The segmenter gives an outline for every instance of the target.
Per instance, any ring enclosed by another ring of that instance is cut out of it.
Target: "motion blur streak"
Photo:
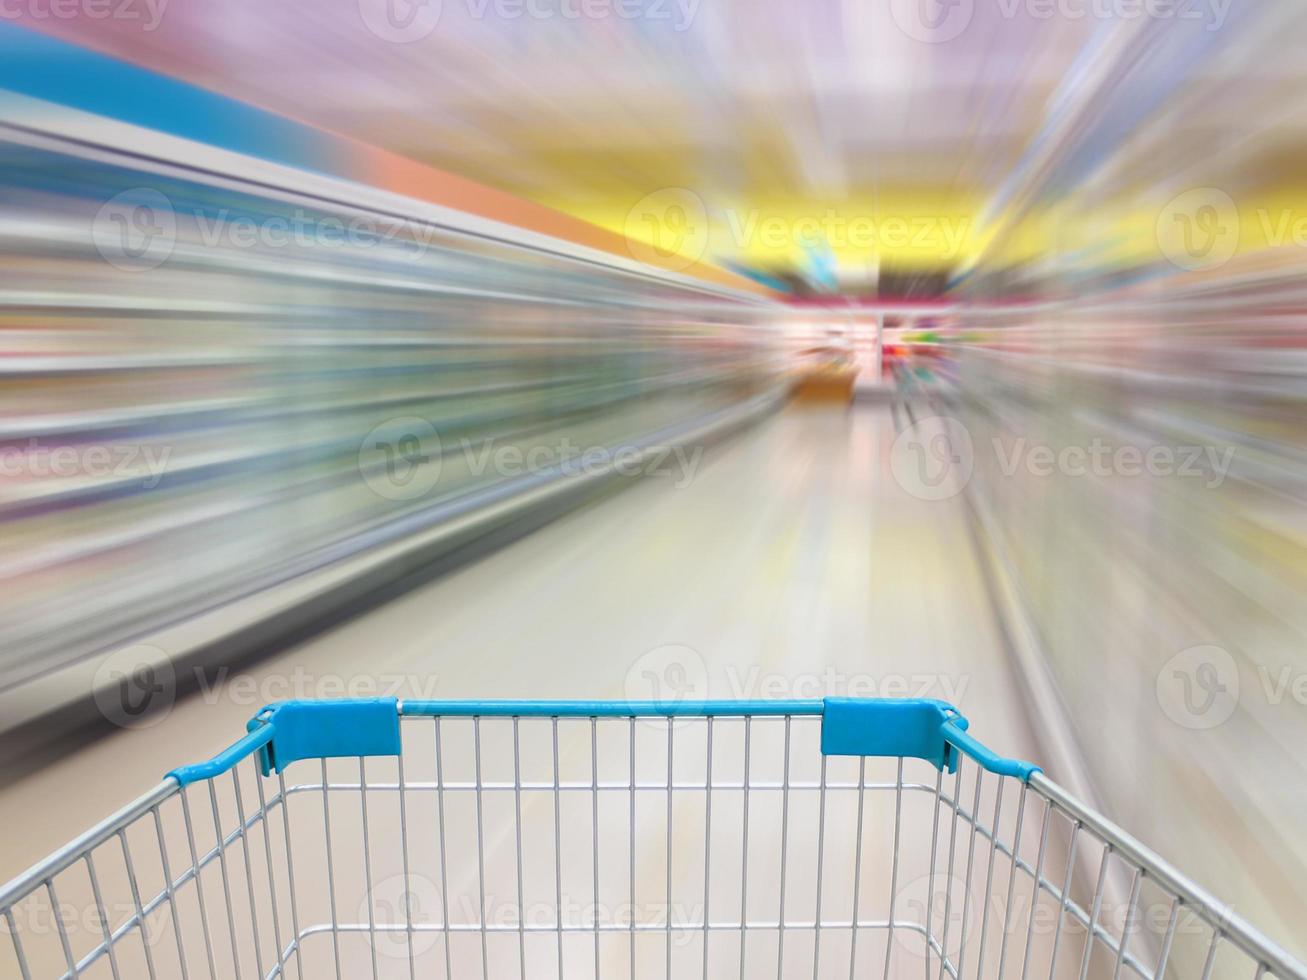
[[[770,330],[748,329],[761,308],[743,299],[376,212],[330,208],[298,195],[201,182],[185,172],[143,169],[16,135],[2,144],[5,355],[5,487],[0,505],[11,547],[4,559],[0,691],[11,692],[45,673],[160,626],[414,532],[453,498],[575,458],[630,448],[638,437],[699,418],[776,388],[781,367]]]
[[[1307,192],[1307,6],[1299,0],[847,0],[606,3],[483,0],[391,4],[388,0],[177,0],[137,6],[144,19],[46,16],[44,0],[23,0],[0,26],[0,372],[0,530],[0,729],[47,737],[57,715],[132,675],[101,671],[122,648],[408,546],[481,513],[497,530],[559,487],[667,470],[462,570],[248,667],[260,684],[308,673],[439,679],[440,696],[629,696],[643,683],[685,682],[687,659],[716,697],[764,694],[740,679],[760,676],[782,694],[844,694],[834,680],[941,679],[1009,754],[1031,756],[1302,959],[1307,952]],[[216,705],[179,697],[150,732],[100,730],[0,797],[0,819],[33,821],[82,776],[109,810],[179,761],[166,734],[196,753],[250,713],[217,685]],[[1233,977],[1235,969],[1192,934],[1178,937],[1167,977]],[[4,861],[36,860],[52,843],[13,836]],[[1067,976],[1107,976],[1100,961],[1066,956]],[[706,443],[748,421],[759,427],[715,451]],[[1161,947],[1166,921],[1143,928],[1139,946]],[[1080,901],[1093,893],[1091,867],[1071,882]]]
[[[1262,273],[1237,277],[1219,287],[1150,289],[1117,295],[1102,307],[1072,302],[940,317],[929,342],[908,345],[895,366],[920,415],[958,419],[972,469],[966,488],[992,564],[1016,588],[1041,658],[1034,671],[1048,676],[1089,777],[1113,813],[1178,854],[1198,855],[1205,872],[1239,908],[1259,907],[1264,920],[1281,917],[1283,934],[1293,939],[1304,900],[1302,870],[1307,863],[1301,816],[1307,714],[1302,710],[1306,573],[1302,520],[1307,478],[1300,326],[1288,311],[1302,301],[1297,278]]]

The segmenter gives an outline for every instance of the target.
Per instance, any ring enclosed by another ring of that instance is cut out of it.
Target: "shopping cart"
[[[243,738],[210,761],[174,770],[158,786],[1,889],[0,975],[5,977],[222,978],[532,978],[909,977],[927,980],[1035,977],[1267,977],[1307,980],[1305,968],[1137,841],[1062,790],[1032,765],[999,757],[968,735],[966,720],[945,703],[919,700],[658,703],[397,702],[393,700],[285,702],[260,712]]]

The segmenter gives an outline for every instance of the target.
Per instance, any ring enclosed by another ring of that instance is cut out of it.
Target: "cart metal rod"
[[[1111,842],[1116,852],[1144,870],[1147,875],[1187,905],[1202,910],[1217,934],[1233,942],[1282,980],[1307,980],[1307,972],[1282,949],[1213,896],[1123,829],[1080,802],[1040,772],[1034,772],[1029,781],[1032,787],[1105,841]]]
[[[431,781],[416,781],[401,785],[396,782],[367,784],[368,791],[391,792],[399,791],[430,792],[439,789],[457,792],[491,791],[508,793],[520,788],[524,792],[552,792],[555,788],[552,783],[537,781],[525,782],[519,787],[504,781],[487,782],[478,787],[473,781],[448,782],[442,787]],[[590,783],[561,782],[558,788],[565,792],[655,792],[666,793],[669,787],[666,781],[636,783],[602,782],[593,787]],[[695,782],[674,782],[671,787],[675,792],[742,791],[746,787],[742,781],[715,781],[710,784]],[[360,783],[331,781],[325,788],[332,792],[357,792],[362,788]],[[751,782],[747,789],[779,791],[785,788],[779,781]],[[288,794],[323,790],[321,783],[303,783],[288,787]],[[856,782],[829,782],[824,789],[851,792],[860,789]],[[790,782],[790,790],[818,791],[822,788],[817,781]],[[903,789],[934,793],[934,785],[904,782]],[[894,791],[894,783],[868,782],[864,789],[879,791]],[[951,803],[951,798],[946,792],[941,798]]]
[[[691,699],[682,701],[540,701],[526,702],[507,700],[467,701],[427,701],[415,700],[399,702],[401,716],[439,716],[448,718],[508,717],[550,719],[632,718],[713,717],[753,717],[822,716],[825,704],[822,700],[699,701]]]
[[[450,923],[448,928],[451,933],[491,933],[516,935],[519,930],[518,924],[506,922],[474,923]],[[667,925],[661,922],[639,923],[634,924],[606,922],[597,926],[602,933],[627,934],[631,931],[661,934],[666,933]],[[848,919],[817,922],[813,920],[785,920],[784,929],[810,930],[821,929],[850,930],[855,924]],[[554,934],[560,928],[556,922],[526,923],[520,927],[527,933]],[[561,929],[566,934],[591,935],[597,925],[588,922],[563,923]],[[738,932],[742,926],[738,921],[709,922],[707,929],[713,932]],[[774,920],[748,921],[743,925],[750,930],[778,930],[783,924]],[[891,924],[888,920],[862,920],[855,923],[859,930],[887,930]],[[374,930],[379,933],[404,933],[408,929],[404,923],[377,923]],[[428,923],[414,923],[413,932],[443,933],[445,926],[439,921]],[[306,928],[301,935],[301,941],[314,935],[330,933],[333,928],[329,923]],[[925,934],[925,928],[922,924],[908,921],[894,921],[893,928]],[[369,926],[365,923],[339,923],[335,928],[341,932],[368,932]],[[694,922],[683,925],[673,924],[672,932],[701,932],[705,927],[704,923]]]
[[[0,908],[8,908],[31,891],[80,860],[84,854],[95,849],[123,828],[149,813],[152,809],[180,791],[178,783],[173,778],[167,778],[150,791],[94,826],[0,888]]]
[[[191,866],[171,880],[171,889],[166,885],[147,900],[142,899],[140,915],[134,912],[114,928],[107,939],[90,948],[75,964],[78,974],[83,973],[111,951],[111,947],[140,925],[143,917],[147,918],[187,884],[196,879],[203,870],[219,858],[221,851],[235,844],[243,834],[250,832],[261,821],[265,821],[282,800],[278,794],[270,797],[266,808],[252,813],[234,829],[222,836],[221,844],[211,848]],[[149,813],[154,807],[149,807],[144,814],[135,815],[120,827],[114,828],[98,843],[102,843],[128,827],[136,819]],[[137,808],[133,805],[119,812],[133,811]],[[55,877],[60,871],[53,871],[49,877]],[[48,879],[38,881],[37,888]],[[65,978],[72,976],[66,973]]]

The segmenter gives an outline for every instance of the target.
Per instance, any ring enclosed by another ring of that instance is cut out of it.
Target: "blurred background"
[[[945,697],[1000,751],[1034,759],[1298,955],[1307,959],[1307,416],[1306,8],[1293,0],[886,0],[882,2],[718,0],[10,0],[0,11],[0,576],[0,879],[8,879],[178,764],[209,755],[267,701],[288,697]]]

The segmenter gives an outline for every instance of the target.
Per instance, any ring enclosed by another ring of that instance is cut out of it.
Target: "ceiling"
[[[27,19],[36,28],[636,235],[648,201],[703,210],[710,259],[757,269],[800,268],[811,278],[873,279],[882,265],[954,270],[1043,259],[1052,251],[1122,253],[1122,242],[1148,237],[1156,206],[1181,189],[1214,181],[1264,195],[1295,192],[1307,121],[1300,53],[1307,38],[1307,6],[1297,1],[1194,0],[1195,18],[1095,17],[1094,10],[1130,8],[1130,0],[957,0],[905,0],[787,3],[770,0],[442,0],[222,0],[156,0],[156,18]],[[919,19],[924,11],[944,19],[933,35]]]

